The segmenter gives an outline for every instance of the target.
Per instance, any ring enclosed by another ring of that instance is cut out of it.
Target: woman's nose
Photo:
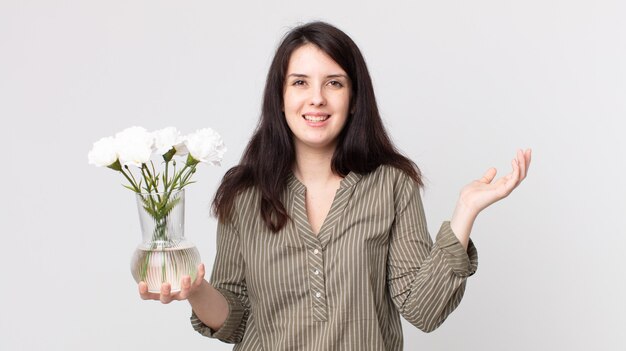
[[[310,89],[312,90],[310,100],[311,105],[318,106],[322,106],[326,104],[326,99],[324,95],[324,93],[321,87],[319,88]]]

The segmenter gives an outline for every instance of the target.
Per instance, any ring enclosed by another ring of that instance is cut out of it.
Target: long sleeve
[[[217,230],[217,251],[212,274],[210,281],[211,285],[223,295],[229,305],[229,314],[224,324],[218,331],[214,331],[199,320],[192,310],[191,322],[194,329],[205,336],[218,339],[228,343],[240,343],[245,331],[250,309],[245,279],[245,263],[241,254],[239,234],[234,227],[233,223],[225,223],[219,222]]]
[[[387,272],[389,289],[393,301],[403,317],[413,325],[426,332],[435,330],[459,304],[463,296],[467,277],[473,274],[477,267],[477,251],[471,240],[466,252],[451,229],[448,220],[442,224],[434,244],[427,230],[423,206],[417,185],[411,179],[405,178],[398,188],[395,198],[396,217],[391,229]]]

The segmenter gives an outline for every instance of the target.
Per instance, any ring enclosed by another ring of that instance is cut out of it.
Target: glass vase
[[[136,282],[144,281],[147,285],[150,292],[160,292],[162,283],[170,283],[172,292],[180,291],[181,278],[186,275],[191,276],[192,282],[195,278],[197,269],[200,262],[200,256],[196,246],[184,238],[184,189],[160,193],[136,193],[142,236],[142,241],[135,250],[131,260],[131,272]]]

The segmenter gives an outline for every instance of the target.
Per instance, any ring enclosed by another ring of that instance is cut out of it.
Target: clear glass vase
[[[200,256],[196,246],[184,238],[184,189],[161,193],[146,193],[136,194],[143,241],[135,251],[131,260],[131,272],[136,282],[144,281],[147,285],[150,292],[160,292],[162,283],[166,282],[170,283],[172,292],[180,291],[180,284],[182,276],[189,275],[194,280],[196,275],[197,267],[200,262]]]

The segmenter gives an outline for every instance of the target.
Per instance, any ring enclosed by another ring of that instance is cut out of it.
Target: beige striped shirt
[[[194,328],[203,335],[236,344],[233,350],[277,351],[290,350],[320,351],[345,350],[403,350],[403,342],[400,315],[416,327],[428,332],[438,327],[460,302],[464,293],[466,278],[475,272],[477,265],[477,253],[472,241],[466,252],[450,228],[449,222],[443,222],[434,244],[428,233],[419,188],[406,174],[390,166],[382,166],[366,176],[351,172],[343,179],[327,216],[317,236],[313,234],[307,218],[305,203],[306,188],[291,174],[282,200],[292,219],[278,234],[269,231],[260,217],[258,192],[250,189],[237,197],[233,222],[218,224],[216,256],[211,283],[228,301],[230,312],[223,326],[214,332],[192,313],[191,321]]]

